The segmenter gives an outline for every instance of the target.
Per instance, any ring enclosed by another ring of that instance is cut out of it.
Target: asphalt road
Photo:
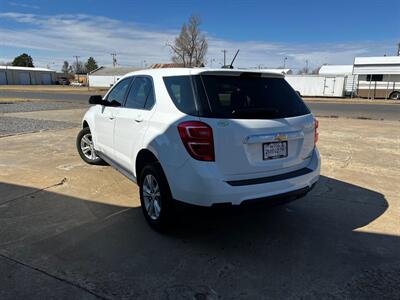
[[[400,120],[400,104],[361,104],[347,103],[349,104],[341,103],[333,103],[307,102],[307,104],[316,116],[325,117],[334,117],[357,118],[363,119],[362,118],[378,120],[384,119],[385,120]]]
[[[307,102],[307,104],[316,116],[333,117],[358,118],[362,118],[378,120],[384,119],[385,120],[400,120],[400,105],[396,104],[380,104],[346,103],[337,103],[329,102],[325,103],[319,102]],[[72,102],[82,104],[87,104],[89,96],[88,94],[60,93],[29,92],[15,91],[0,91],[0,98],[15,98],[38,99],[59,101],[66,102]],[[95,91],[94,90],[93,94],[100,93]]]
[[[60,93],[42,92],[12,91],[2,90],[0,93],[0,98],[15,98],[38,99],[46,100],[65,101],[72,101],[77,102],[81,104],[86,104],[88,100],[89,96],[88,94]]]

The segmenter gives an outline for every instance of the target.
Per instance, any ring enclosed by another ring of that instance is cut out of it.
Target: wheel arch
[[[90,129],[89,123],[85,120],[83,120],[82,124],[82,128],[85,128],[89,127]]]
[[[151,150],[147,149],[141,149],[138,153],[136,157],[135,164],[135,173],[137,180],[138,184],[140,180],[140,175],[143,169],[146,165],[150,163],[154,163],[158,162],[159,164],[159,160],[157,157]]]

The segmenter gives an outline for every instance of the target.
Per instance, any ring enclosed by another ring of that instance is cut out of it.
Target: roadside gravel
[[[60,102],[13,102],[8,103],[0,103],[0,113],[24,112],[37,111],[54,110],[58,110],[78,108],[83,108],[88,107],[88,105],[78,104],[80,103]]]
[[[41,120],[25,118],[8,117],[3,115],[4,116],[0,116],[0,136],[6,136],[24,133],[35,132],[44,130],[55,129],[59,129],[72,128],[77,126],[77,124],[69,122],[65,122],[45,120]]]

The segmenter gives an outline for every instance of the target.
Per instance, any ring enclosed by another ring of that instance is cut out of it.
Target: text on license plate
[[[269,160],[274,159],[283,158],[288,156],[288,143],[287,141],[283,141],[281,142],[274,142],[264,143],[263,146],[263,160]]]

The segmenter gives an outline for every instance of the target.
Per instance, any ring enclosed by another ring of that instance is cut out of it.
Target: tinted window
[[[133,108],[140,109],[146,108],[148,109],[152,107],[154,103],[154,94],[152,81],[146,77],[135,77],[131,88],[127,97],[125,107],[129,108]]]
[[[374,75],[367,75],[367,76],[366,80],[369,81],[382,81],[383,79],[383,75],[376,74]]]
[[[290,86],[284,78],[274,78],[262,77],[258,74],[248,73],[243,73],[239,76],[202,75],[201,78],[205,89],[205,93],[211,109],[210,117],[241,119],[270,119],[291,117],[309,114],[309,110],[295,91]]]
[[[168,92],[172,100],[177,108],[181,111],[187,114],[192,115],[197,115],[197,113],[194,96],[193,87],[190,76],[173,76],[171,77],[164,77],[164,82],[166,86]]]
[[[131,80],[131,78],[126,78],[116,84],[114,88],[112,90],[107,97],[107,101],[111,102],[112,104],[116,106],[120,106],[123,104],[127,90],[128,90]]]

